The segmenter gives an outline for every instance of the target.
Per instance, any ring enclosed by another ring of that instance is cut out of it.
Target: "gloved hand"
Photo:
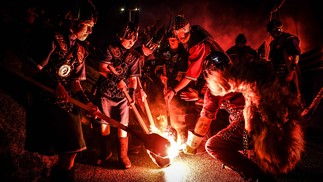
[[[193,131],[189,130],[188,133],[188,138],[184,148],[183,151],[186,154],[192,155],[196,154],[197,149],[203,140],[204,136],[201,136],[194,133]]]

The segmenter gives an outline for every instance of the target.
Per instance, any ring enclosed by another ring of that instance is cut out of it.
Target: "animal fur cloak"
[[[230,92],[241,92],[245,98],[244,119],[245,117],[245,128],[252,137],[254,148],[254,152],[258,160],[259,167],[264,171],[275,175],[287,173],[292,170],[301,159],[305,144],[301,116],[301,109],[297,100],[297,96],[292,94],[287,88],[279,85],[278,80],[272,69],[272,67],[269,62],[262,60],[252,60],[249,62],[236,62],[222,69],[207,70],[205,75],[208,85],[213,95],[223,95]]]

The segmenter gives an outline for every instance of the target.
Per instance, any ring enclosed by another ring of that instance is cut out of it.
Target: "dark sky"
[[[212,35],[225,50],[234,44],[234,40],[237,34],[244,33],[247,37],[249,45],[256,49],[265,41],[269,42],[270,38],[266,30],[266,24],[270,17],[270,12],[274,5],[279,3],[280,0],[108,0],[93,0],[99,11],[99,17],[98,22],[93,31],[92,39],[96,38],[99,41],[103,41],[115,26],[120,23],[120,7],[133,8],[140,8],[140,14],[139,23],[142,31],[148,25],[156,24],[159,25],[167,24],[170,17],[174,17],[178,14],[182,14],[190,21],[192,25],[199,24],[209,31]],[[323,17],[318,0],[285,0],[279,11],[279,16],[284,25],[285,30],[300,37],[302,51],[305,52],[314,48],[322,45],[323,35]],[[21,8],[30,4],[35,4],[46,7],[49,12],[55,14],[59,8],[64,6],[67,0],[1,0],[7,2],[2,4],[9,4],[10,8],[4,10],[9,11],[19,11]]]
[[[247,36],[248,44],[257,49],[264,41],[270,41],[269,35],[266,31],[266,24],[270,17],[270,13],[275,4],[279,4],[278,0],[190,0],[134,0],[122,1],[118,0],[115,6],[121,6],[121,4],[127,4],[132,7],[136,7],[140,8],[140,24],[144,27],[150,24],[159,23],[167,23],[170,17],[174,17],[178,14],[182,14],[193,24],[199,24],[206,28],[221,45],[226,49],[232,45],[237,34],[243,33]],[[279,16],[283,23],[285,30],[299,36],[301,40],[301,47],[304,52],[322,44],[323,36],[322,37],[323,16],[320,12],[323,8],[320,8],[319,3],[312,0],[285,0],[279,11]]]

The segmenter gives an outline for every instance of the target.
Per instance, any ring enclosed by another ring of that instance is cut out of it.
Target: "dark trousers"
[[[262,173],[256,163],[239,151],[244,150],[243,140],[244,132],[244,121],[234,121],[228,126],[217,134],[210,138],[208,140],[206,144],[206,151],[213,157],[221,161],[225,165],[229,167],[233,170],[237,172],[245,179],[257,179]]]

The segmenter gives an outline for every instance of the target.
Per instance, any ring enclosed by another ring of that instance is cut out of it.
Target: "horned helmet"
[[[76,1],[72,4],[70,5],[72,6],[65,14],[64,19],[72,21],[86,21],[91,20],[95,22],[96,24],[98,13],[94,4],[89,0],[79,0],[81,1]]]
[[[126,23],[126,24],[121,31],[117,36],[122,39],[126,39],[128,40],[132,39],[136,41],[138,38],[139,26],[133,22],[130,21]]]

